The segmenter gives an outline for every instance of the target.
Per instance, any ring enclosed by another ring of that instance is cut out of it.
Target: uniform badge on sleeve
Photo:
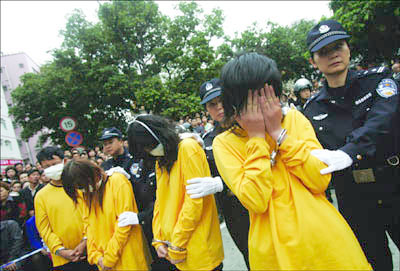
[[[388,98],[392,96],[397,94],[398,92],[397,86],[395,82],[391,79],[383,79],[379,84],[376,90],[379,95],[384,98]]]
[[[137,163],[133,163],[130,169],[130,173],[134,175],[136,175],[138,171],[139,167],[139,164]]]

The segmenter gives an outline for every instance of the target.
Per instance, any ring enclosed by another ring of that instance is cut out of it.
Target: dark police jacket
[[[334,181],[334,185],[341,197],[348,193],[360,193],[359,198],[363,198],[362,194],[367,193],[364,198],[378,198],[391,195],[400,195],[398,169],[398,158],[400,151],[400,122],[398,84],[390,76],[390,71],[382,66],[365,71],[358,71],[348,70],[345,86],[334,94],[332,90],[328,91],[327,81],[319,93],[309,99],[303,109],[303,113],[311,122],[319,140],[325,149],[335,150],[340,149],[349,155],[353,161],[352,167],[333,174],[334,180],[341,177],[352,178],[353,180]],[[394,174],[398,175],[391,178],[387,177]]]
[[[103,162],[101,165],[101,166],[105,171],[110,169],[114,167],[118,167],[118,166],[123,168],[126,169],[131,158],[132,158],[127,149],[124,146],[124,150],[123,154],[120,155],[115,158],[108,159],[108,160]]]

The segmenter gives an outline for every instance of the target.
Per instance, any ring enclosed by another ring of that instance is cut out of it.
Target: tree
[[[295,80],[303,76],[311,79],[318,76],[308,61],[309,56],[306,41],[306,36],[309,30],[316,24],[315,21],[301,20],[294,23],[290,26],[281,26],[272,22],[267,22],[267,25],[260,28],[258,25],[254,24],[238,36],[231,40],[232,47],[237,51],[254,51],[265,55],[275,60],[279,69],[282,71],[282,80],[286,81],[291,79]]]
[[[352,1],[334,0],[330,2],[330,7],[334,13],[334,19],[338,20],[351,35],[350,43],[352,47],[352,52],[353,56],[362,58],[366,64],[377,64],[384,61],[388,62],[399,57],[400,39],[400,2],[395,0],[393,1],[380,1],[376,0],[364,1]]]
[[[103,128],[113,126],[125,131],[126,126],[125,113],[130,112],[138,112],[141,105],[155,113],[175,118],[201,111],[198,89],[202,82],[216,76],[219,72],[221,62],[216,62],[217,57],[210,42],[213,38],[223,36],[221,10],[216,10],[211,14],[203,16],[202,12],[194,2],[180,3],[179,8],[183,15],[172,19],[166,17],[159,13],[157,5],[152,1],[116,1],[100,5],[99,11],[100,22],[95,24],[88,22],[81,11],[76,11],[69,17],[66,27],[61,33],[64,37],[62,47],[53,51],[54,60],[42,66],[39,74],[25,74],[21,79],[23,84],[13,91],[14,106],[9,111],[23,128],[22,138],[27,139],[42,130],[41,142],[51,139],[53,143],[65,146],[64,139],[65,133],[58,128],[60,119],[65,116],[74,117],[78,123],[78,131],[84,135],[84,145],[94,146]]]

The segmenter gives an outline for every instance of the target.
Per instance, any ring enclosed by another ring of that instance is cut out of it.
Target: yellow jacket
[[[125,211],[138,212],[131,184],[125,176],[119,173],[115,173],[109,177],[105,187],[103,199],[103,209],[97,203],[93,205],[90,212],[88,207],[85,203],[83,209],[84,219],[87,224],[87,240],[88,260],[90,264],[97,264],[100,257],[103,257],[103,264],[108,267],[112,267],[112,270],[148,270],[148,255],[146,255],[147,249],[140,225],[122,227],[118,227],[118,216]]]
[[[241,202],[249,211],[250,218],[249,241],[249,254],[250,266],[252,270],[372,270],[359,244],[351,229],[341,215],[327,200],[324,193],[330,180],[331,175],[321,175],[319,171],[327,166],[310,154],[310,150],[322,148],[317,139],[310,123],[298,110],[290,110],[284,120],[282,126],[287,129],[288,135],[286,139],[279,148],[275,166],[271,168],[270,159],[270,154],[275,147],[275,141],[267,134],[265,140],[261,138],[249,138],[243,129],[235,129],[236,136],[232,131],[226,131],[215,138],[213,145],[214,154],[217,166],[222,178]]]
[[[54,267],[63,265],[69,262],[68,260],[62,257],[55,255],[56,250],[62,247],[69,249],[74,249],[82,240],[84,236],[84,229],[82,215],[82,210],[79,205],[75,205],[71,198],[66,194],[62,186],[56,186],[50,183],[37,192],[34,200],[35,216],[35,220],[38,231],[43,240],[50,250]]]
[[[157,164],[156,169],[157,183],[156,200],[154,209],[153,226],[154,240],[168,241],[174,246],[187,249],[186,251],[178,252],[169,248],[168,253],[171,259],[186,259],[185,261],[176,265],[179,270],[211,270],[218,266],[223,260],[224,256],[218,217],[214,197],[210,195],[203,198],[195,199],[191,199],[186,193],[187,180],[197,177],[203,177],[210,176],[209,166],[204,152],[196,140],[188,138],[181,141],[179,145],[178,157],[169,174],[165,169],[161,170]],[[162,244],[158,242],[153,242],[153,245],[156,249]]]

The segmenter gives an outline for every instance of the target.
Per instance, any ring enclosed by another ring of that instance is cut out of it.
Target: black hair
[[[61,159],[64,159],[64,153],[60,148],[53,146],[49,146],[44,148],[35,156],[40,164],[44,161],[51,160],[53,159],[53,155],[57,156]]]
[[[10,170],[14,170],[17,175],[17,171],[15,167],[13,166],[7,166],[5,170],[5,174],[7,177],[7,172]]]
[[[273,87],[276,96],[279,97],[281,93],[282,89],[281,75],[274,60],[255,52],[251,52],[249,53],[242,53],[237,56],[224,65],[221,72],[221,78],[223,87],[222,94],[222,100],[225,114],[224,123],[225,128],[232,127],[234,122],[233,119],[236,114],[240,114],[247,104],[248,94],[248,90],[256,91],[263,88],[267,83]]]
[[[19,163],[14,164],[14,168],[15,167],[18,165],[24,166],[23,165],[21,162],[17,162]]]
[[[27,176],[29,176],[35,172],[36,172],[40,173],[38,174],[41,175],[41,173],[39,169],[35,167],[33,167],[33,168],[29,170],[27,174],[29,175]]]
[[[85,192],[83,193],[84,199],[89,208],[89,213],[94,203],[98,203],[102,210],[103,198],[104,192],[107,179],[104,172],[99,166],[87,159],[78,159],[69,161],[65,166],[62,173],[61,178],[63,184],[63,188],[67,195],[77,204],[78,194],[77,189],[85,188]],[[96,187],[96,181],[99,179],[106,179],[102,183],[98,189],[96,189],[92,192],[90,191],[89,186]]]
[[[165,156],[155,157],[158,161],[160,168],[165,168],[169,172],[177,159],[178,151],[178,145],[180,141],[178,134],[175,129],[175,125],[163,117],[154,115],[140,115],[135,119],[148,126],[151,130],[159,139],[164,147]],[[129,150],[130,154],[136,158],[148,160],[150,159],[148,151],[153,149],[160,143],[150,134],[148,130],[139,123],[135,121],[130,123],[127,130]]]

